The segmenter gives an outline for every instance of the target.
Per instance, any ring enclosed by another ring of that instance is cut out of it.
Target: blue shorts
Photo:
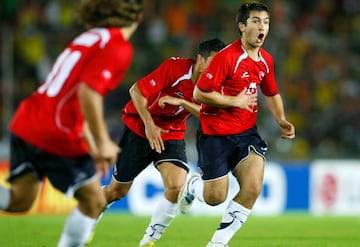
[[[139,136],[125,126],[118,146],[121,147],[121,151],[116,162],[113,175],[114,179],[121,183],[127,183],[132,182],[152,161],[156,168],[156,166],[163,162],[170,162],[184,169],[188,172],[189,168],[187,162],[184,140],[180,140],[164,141],[165,150],[160,154],[150,148],[148,140]]]
[[[201,130],[198,131],[197,138],[197,144],[196,142],[199,158],[198,165],[201,171],[203,180],[212,180],[226,175],[229,171],[233,171],[242,160],[246,159],[250,152],[252,150],[265,159],[265,154],[267,150],[267,146],[266,142],[262,140],[257,131],[256,127],[255,127],[240,134],[222,136],[206,135],[202,134]]]
[[[53,186],[65,194],[70,197],[83,185],[95,179],[96,179],[96,169],[93,160],[88,154],[80,157],[72,158],[61,157],[44,151],[28,143],[14,135],[11,135],[10,144],[10,174],[7,180],[11,183],[15,178],[27,173],[31,172],[35,173],[39,181],[42,181],[44,177],[47,177]]]

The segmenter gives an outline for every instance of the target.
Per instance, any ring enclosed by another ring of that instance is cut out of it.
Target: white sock
[[[60,239],[58,243],[57,247],[64,247],[75,246],[80,247],[84,246],[87,241],[90,237],[94,226],[96,223],[96,219],[91,218],[81,213],[78,208],[75,208],[69,216],[65,223],[63,231]]]
[[[146,230],[146,232],[143,238],[140,242],[140,246],[150,242],[154,242],[158,240],[159,240],[163,233],[167,228],[176,215],[178,207],[178,204],[169,202],[165,197],[162,197],[158,205],[152,215],[151,221],[149,225]]]
[[[7,210],[9,206],[10,202],[10,198],[11,194],[10,193],[10,189],[2,186],[0,186],[0,210]]]
[[[198,178],[194,180],[189,185],[189,189],[190,193],[192,193],[195,197],[195,198],[201,202],[204,202],[204,195],[203,197],[204,189],[204,183],[202,179],[200,178]]]
[[[230,241],[233,236],[241,227],[245,222],[247,220],[249,213],[250,215],[251,210],[246,208],[239,204],[234,201],[231,201],[225,211],[220,225],[214,234],[211,240],[211,242],[221,243],[226,244]]]

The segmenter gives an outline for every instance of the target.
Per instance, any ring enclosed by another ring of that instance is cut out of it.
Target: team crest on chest
[[[261,71],[259,73],[259,77],[260,81],[263,80],[264,76],[265,76],[265,72]]]

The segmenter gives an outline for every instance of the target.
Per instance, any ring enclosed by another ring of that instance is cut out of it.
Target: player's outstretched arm
[[[265,96],[269,109],[276,120],[281,132],[281,137],[288,139],[292,139],[295,138],[295,129],[294,125],[289,122],[286,118],[282,99],[280,95],[281,94],[277,94],[273,96]]]
[[[93,157],[97,166],[98,171],[103,174],[108,174],[108,165],[114,164],[117,158],[120,148],[111,140],[105,121],[103,117],[103,97],[97,92],[91,88],[85,83],[80,83],[78,90],[78,95],[80,106],[85,118],[85,122],[84,137],[88,142],[91,153],[90,153]]]
[[[144,124],[145,128],[145,134],[149,142],[151,148],[155,150],[156,152],[161,153],[165,148],[163,141],[161,137],[161,133],[164,133],[168,131],[162,129],[157,126],[156,126],[150,113],[148,110],[148,103],[146,98],[141,92],[136,82],[130,89],[129,92],[132,99],[135,107],[138,113]]]

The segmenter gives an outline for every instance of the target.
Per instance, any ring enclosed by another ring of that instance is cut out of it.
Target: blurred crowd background
[[[360,158],[360,1],[356,0],[275,0],[266,2],[271,10],[270,32],[264,46],[274,56],[276,77],[284,101],[288,119],[296,125],[297,135],[296,140],[288,141],[280,138],[280,133],[261,96],[259,98],[260,109],[258,127],[261,134],[269,145],[268,160],[287,160],[297,162],[318,159]],[[5,154],[8,137],[7,124],[14,110],[22,99],[31,93],[45,77],[57,55],[82,29],[77,24],[75,16],[75,5],[77,1],[69,0],[2,0],[0,7],[1,18],[0,43],[0,99],[0,139],[4,145],[0,146]],[[233,0],[145,0],[145,17],[140,27],[131,40],[135,48],[135,56],[129,72],[119,88],[108,96],[106,103],[106,114],[110,129],[114,139],[118,138],[121,122],[120,110],[129,98],[128,89],[137,80],[155,68],[165,59],[171,56],[193,57],[197,44],[207,38],[218,37],[228,44],[238,37],[235,22],[235,17],[238,7],[245,1]],[[189,121],[187,136],[187,149],[190,160],[196,160],[195,137],[198,121],[194,118]]]

